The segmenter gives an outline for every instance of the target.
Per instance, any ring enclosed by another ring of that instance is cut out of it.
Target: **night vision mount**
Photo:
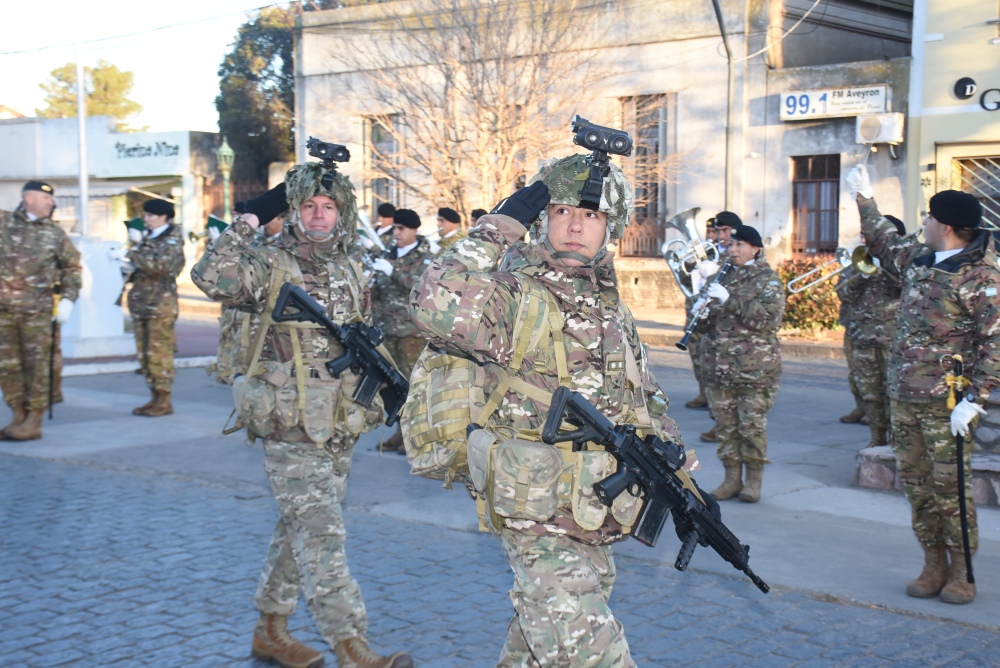
[[[575,144],[592,151],[587,159],[590,169],[588,178],[580,193],[581,201],[579,206],[597,211],[599,207],[603,186],[603,180],[610,172],[610,155],[630,156],[634,144],[626,131],[596,125],[576,114],[571,121],[571,130],[575,133],[573,140]]]
[[[322,184],[329,189],[333,181],[333,176],[336,172],[338,162],[348,162],[350,159],[350,153],[346,146],[322,141],[314,137],[310,136],[306,142],[306,146],[308,154],[313,157],[319,158],[326,169],[330,170],[330,173],[324,175],[322,179]]]

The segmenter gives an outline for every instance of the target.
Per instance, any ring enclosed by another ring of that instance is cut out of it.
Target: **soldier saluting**
[[[53,314],[60,325],[67,322],[81,287],[80,255],[62,228],[50,220],[55,207],[53,186],[40,181],[29,181],[22,187],[22,202],[14,212],[0,212],[0,387],[14,418],[1,432],[4,439],[21,441],[41,438],[41,421],[48,399],[48,364],[53,343],[51,335]],[[61,291],[57,298],[53,291],[58,284]]]
[[[892,444],[904,490],[912,509],[912,527],[924,551],[925,564],[920,576],[907,585],[906,594],[922,598],[938,596],[946,603],[967,604],[975,598],[975,584],[969,581],[963,546],[959,494],[966,494],[969,546],[973,553],[979,544],[976,512],[971,493],[971,476],[965,476],[966,490],[958,489],[958,466],[971,471],[971,452],[966,448],[962,462],[958,460],[955,436],[968,434],[971,421],[986,411],[981,406],[1000,382],[1000,261],[990,232],[980,229],[983,208],[971,194],[953,190],[940,191],[931,198],[924,229],[926,243],[900,237],[894,225],[878,212],[867,170],[862,165],[849,171],[846,182],[856,195],[863,233],[871,254],[881,260],[883,267],[902,275],[903,285],[895,335],[890,351],[888,366],[888,392],[891,402]],[[943,357],[959,355],[967,362],[965,370],[971,384],[965,397],[951,409],[947,405],[949,388],[941,367]]]

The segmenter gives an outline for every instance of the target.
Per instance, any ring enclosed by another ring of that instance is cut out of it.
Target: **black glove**
[[[550,198],[547,186],[543,182],[539,181],[519,190],[496,205],[490,213],[506,215],[518,221],[526,227],[536,220],[543,209],[549,204]]]
[[[254,214],[258,219],[261,226],[265,225],[282,213],[289,209],[287,199],[285,183],[283,182],[265,193],[245,202],[245,213]]]

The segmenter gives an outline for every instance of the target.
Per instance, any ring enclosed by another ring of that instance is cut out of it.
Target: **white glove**
[[[699,293],[704,284],[705,280],[699,270],[695,269],[696,270],[691,271],[689,277],[690,275],[691,287],[695,293]]]
[[[435,240],[430,240],[429,243],[430,251],[435,255],[439,254],[441,250],[440,246]]]
[[[704,260],[698,263],[697,268],[698,272],[704,277],[710,277],[719,271],[719,263],[708,260]]]
[[[111,260],[115,261],[124,262],[126,259],[128,251],[125,247],[114,249],[108,250],[108,256]]]
[[[56,311],[55,319],[59,325],[65,325],[70,319],[73,309],[74,303],[67,299],[60,299]]]
[[[950,419],[952,435],[956,436],[961,435],[968,436],[970,423],[977,414],[985,416],[988,412],[976,403],[967,400],[963,400],[958,402],[954,409],[952,410]]]
[[[372,261],[372,270],[383,273],[386,277],[391,276],[393,270],[393,266],[391,262],[384,258],[377,258]]]
[[[208,227],[208,234],[210,242],[215,242],[221,235],[221,231],[217,228],[213,227]]]
[[[730,294],[728,290],[719,283],[715,283],[708,287],[707,293],[709,297],[717,299],[720,304],[725,304],[729,298]]]
[[[137,244],[142,241],[142,232],[136,229],[130,228],[128,231],[128,237],[132,243]]]
[[[866,198],[870,199],[874,196],[869,176],[865,165],[858,165],[849,170],[846,176],[846,183],[852,193],[859,194]]]
[[[369,250],[375,247],[375,243],[370,239],[366,233],[358,233],[358,240],[360,244],[364,249]]]

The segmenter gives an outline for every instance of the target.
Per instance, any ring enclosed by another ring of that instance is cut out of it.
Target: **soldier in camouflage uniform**
[[[843,350],[848,369],[848,376],[849,386],[855,405],[854,410],[838,418],[841,423],[853,424],[861,422],[865,415],[863,400],[856,381],[857,375],[855,364],[854,351],[850,335],[850,327],[855,307],[855,303],[859,294],[849,290],[847,286],[855,284],[853,279],[857,279],[857,272],[853,268],[849,268],[839,274],[837,278],[836,289],[840,302],[838,318],[838,322],[844,329]]]
[[[375,324],[385,333],[385,343],[403,376],[409,379],[414,364],[427,343],[409,316],[407,305],[410,292],[419,277],[431,262],[435,254],[427,239],[416,232],[422,221],[414,211],[407,209],[397,209],[394,215],[394,244],[388,247],[385,256],[373,261],[372,287],[373,315]],[[406,454],[398,422],[392,437],[379,444],[383,450],[395,450],[401,454]]]
[[[41,423],[44,410],[48,403],[48,376],[54,312],[57,323],[62,324],[68,320],[81,286],[80,255],[60,226],[52,223],[50,218],[55,207],[52,185],[38,181],[30,181],[22,188],[22,203],[14,212],[0,212],[0,388],[13,415],[12,420],[0,433],[3,439],[24,441],[41,438]],[[58,285],[61,291],[56,305],[54,291]]]
[[[457,211],[450,208],[444,207],[438,209],[437,222],[438,238],[437,243],[440,253],[449,248],[459,241],[467,236],[467,232],[461,225],[461,218]]]
[[[132,286],[128,295],[128,307],[133,320],[135,340],[142,372],[152,395],[150,401],[134,409],[132,414],[155,417],[172,414],[171,389],[175,377],[174,356],[176,349],[175,325],[178,315],[178,302],[176,278],[184,267],[183,238],[181,228],[172,222],[175,212],[172,204],[163,200],[155,199],[143,203],[145,232],[130,230],[133,246],[126,256],[135,269],[131,276]]]
[[[722,484],[710,493],[715,499],[726,500],[738,495],[741,501],[753,503],[759,501],[763,469],[768,464],[766,418],[775,401],[781,370],[780,349],[777,337],[785,307],[784,285],[763,257],[763,243],[759,234],[753,227],[741,225],[732,232],[728,256],[735,266],[724,278],[709,287],[706,298],[711,300],[704,327],[707,331],[702,341],[702,360],[705,384],[709,388],[719,441],[718,455],[725,468],[725,478]],[[740,476],[745,467],[745,480]]]
[[[698,410],[708,410],[708,400],[703,382],[700,352],[699,346],[702,336],[701,332],[693,332],[688,341],[688,352],[691,360],[693,372],[698,386],[698,395],[694,398],[685,403],[685,407]],[[683,279],[688,281],[686,287],[691,290],[693,294],[685,297],[685,311],[690,313],[695,301],[695,296],[700,289],[705,279],[697,268]],[[715,243],[715,218],[710,218],[706,224],[706,241]]]
[[[633,191],[616,165],[605,179],[598,212],[579,206],[589,167],[583,155],[548,162],[531,182],[479,220],[466,238],[438,257],[417,283],[410,298],[410,315],[433,344],[473,359],[485,371],[484,394],[496,408],[477,434],[519,452],[537,448],[552,392],[562,384],[584,395],[612,421],[637,424],[665,439],[680,440],[676,425],[665,413],[668,401],[653,379],[629,309],[620,301],[608,243],[620,239],[633,209]],[[583,452],[571,452],[569,443],[561,444],[563,483],[558,484],[558,501],[528,517],[515,512],[494,521],[490,501],[480,501],[480,517],[499,536],[516,581],[510,594],[515,610],[498,666],[634,666],[622,626],[607,605],[616,574],[611,544],[625,538],[638,507],[606,509],[593,495],[592,483],[614,468],[611,457],[592,444]],[[521,347],[514,341],[522,303],[539,290],[551,307],[547,340]],[[551,474],[525,466],[526,479],[535,480]],[[530,226],[532,242],[522,241]],[[485,494],[494,501],[498,487]],[[501,467],[493,457],[490,470]]]
[[[1000,383],[1000,261],[990,232],[981,228],[982,207],[971,194],[950,190],[932,196],[924,229],[925,243],[900,237],[894,225],[878,212],[867,171],[861,166],[848,172],[847,183],[856,196],[864,235],[871,254],[880,260],[884,269],[900,274],[903,283],[901,301],[888,363],[888,394],[891,401],[892,443],[901,480],[912,510],[912,526],[924,550],[925,566],[919,577],[907,585],[907,595],[918,597],[939,596],[946,603],[970,603],[975,597],[976,585],[967,581],[959,508],[958,465],[964,466],[970,549],[974,552],[978,544],[976,512],[971,491],[971,447],[964,448],[963,462],[959,463],[955,436],[968,433],[971,422],[986,411],[981,406]],[[971,384],[952,410],[947,407],[948,388],[943,368],[945,355],[961,355]]]
[[[225,305],[251,311],[262,319],[252,342],[254,352],[246,372],[233,383],[241,420],[252,436],[263,438],[264,464],[280,513],[254,601],[260,615],[253,637],[252,653],[286,667],[315,668],[323,664],[323,655],[291,638],[285,626],[303,594],[320,633],[337,654],[340,668],[408,668],[414,664],[407,653],[379,656],[366,645],[367,617],[359,586],[349,571],[345,551],[346,534],[341,509],[357,437],[380,423],[384,411],[377,399],[367,411],[350,399],[361,379],[348,369],[336,380],[327,373],[326,362],[344,354],[342,346],[326,329],[306,323],[274,323],[270,316],[283,283],[297,283],[326,310],[333,322],[371,321],[370,297],[360,267],[347,258],[355,243],[357,206],[353,187],[347,177],[324,168],[321,163],[308,163],[289,170],[284,183],[248,203],[246,213],[235,220],[193,268],[191,277],[206,294]],[[261,220],[268,220],[290,208],[289,224],[274,245],[256,243],[256,230]]]

